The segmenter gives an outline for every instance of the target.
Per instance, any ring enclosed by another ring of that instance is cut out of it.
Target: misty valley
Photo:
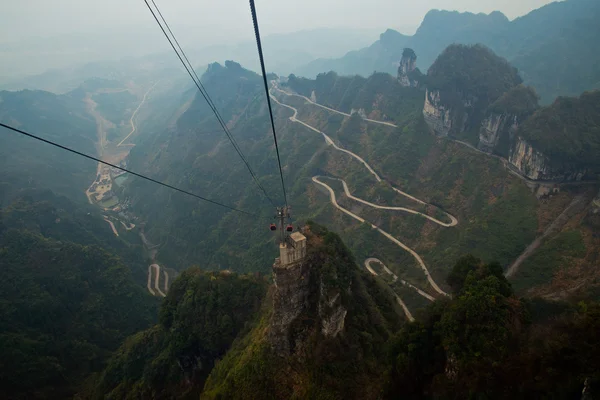
[[[50,68],[42,73],[0,78],[0,399],[595,399],[600,397],[600,186],[600,3],[594,0],[554,1],[512,20],[499,11],[484,13],[430,10],[412,36],[384,28],[378,39],[362,28],[332,28],[264,35],[270,20],[263,4],[252,1],[247,18],[254,28],[247,43],[200,48],[179,44],[178,28],[154,1],[139,3],[169,51]]]

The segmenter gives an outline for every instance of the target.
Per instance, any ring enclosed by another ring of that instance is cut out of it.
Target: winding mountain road
[[[298,113],[297,109],[281,102],[274,96],[271,93],[270,96],[276,103],[293,111],[294,113],[289,119],[293,122],[298,123],[317,133],[321,134],[324,138],[327,144],[332,146],[337,150],[348,154],[362,163],[378,182],[384,181],[363,158],[354,153],[335,144],[335,142],[325,133],[302,121],[296,118]],[[395,192],[416,202],[423,205],[429,205],[439,209],[440,208],[421,200],[397,188],[390,184],[390,185]],[[450,214],[442,210],[450,219],[452,221],[450,226],[454,226],[459,222],[456,218]],[[348,115],[348,114],[337,112],[343,115]],[[287,92],[283,91],[282,92],[289,95]],[[305,98],[303,95],[299,97]],[[371,122],[375,120],[367,120]],[[327,109],[329,108],[322,106]]]
[[[314,105],[335,113],[349,117],[351,116],[351,114],[345,113],[326,106],[320,104],[313,101],[309,98],[305,96],[299,94],[291,93],[284,91],[274,84],[274,89],[285,94],[289,96],[294,96],[302,98],[308,102]],[[397,128],[398,126],[394,124],[389,122],[381,121],[365,118],[363,119],[367,121],[378,124]]]
[[[395,295],[396,299],[398,303],[403,309],[404,312],[406,316],[411,322],[415,320],[407,306],[400,297],[396,294]],[[365,266],[372,275],[377,276],[378,276],[377,272],[374,271],[370,265],[370,262],[377,260],[378,262],[378,260],[374,258],[370,258],[366,260],[365,261]]]
[[[110,225],[113,232],[117,237],[119,236],[118,232],[114,224],[107,216],[103,216],[105,221]]]
[[[147,287],[150,293],[155,296],[157,292],[161,297],[166,297],[165,293],[161,290],[159,286],[160,278],[160,273],[161,267],[157,264],[151,264],[148,268],[148,276]],[[168,278],[169,280],[168,273],[164,270],[163,270],[165,278],[165,282],[164,287],[165,291],[168,291]],[[152,268],[155,272],[154,289],[151,284],[152,279]]]
[[[364,263],[366,268],[374,275],[378,275],[373,269],[370,264],[374,262],[381,264],[385,272],[392,276],[393,279],[392,282],[397,282],[398,278],[382,261],[376,258],[367,258]],[[436,300],[434,297],[418,288],[415,286],[404,280],[399,280],[402,284],[415,290],[419,294],[423,297],[432,302]]]
[[[458,221],[456,218],[448,214],[451,219],[451,223],[446,223],[438,220],[435,218],[417,211],[403,207],[383,206],[377,205],[373,203],[367,201],[354,196],[350,193],[349,189],[345,181],[341,179],[337,179],[342,182],[346,196],[356,201],[372,207],[374,208],[388,210],[408,212],[409,213],[422,216],[439,225],[446,227],[452,227],[457,225]]]
[[[297,119],[298,111],[297,109],[281,102],[271,93],[269,93],[270,97],[278,104],[293,111],[293,115],[289,119],[304,126],[313,131],[322,135],[328,145],[332,145],[335,149],[348,154],[362,163],[376,179],[379,182],[383,180],[380,177],[364,159],[352,152],[337,146],[334,142],[328,135],[306,123]],[[438,293],[447,296],[449,295],[439,287],[432,277],[427,267],[421,257],[415,251],[388,233],[371,223],[369,223],[371,226],[391,241],[409,253],[416,259],[433,289]],[[332,204],[340,210],[355,219],[363,223],[368,223],[365,219],[340,206],[337,202],[334,190],[323,182],[319,180],[319,176],[313,176],[312,181],[324,187],[329,191]],[[446,214],[450,219],[451,223],[444,223],[432,217],[427,216],[411,209],[409,212],[424,216],[436,223],[446,227],[454,226],[459,222],[455,217],[447,213]],[[351,195],[356,200],[368,205],[376,208],[391,209],[399,211],[409,211],[402,207],[386,208],[382,206],[378,206],[374,204],[355,197]],[[395,188],[391,185],[395,191],[422,204],[429,204]],[[343,182],[346,194],[350,194],[344,181]],[[337,112],[347,116],[348,114]],[[315,103],[308,99],[311,103]],[[304,96],[300,96],[306,99]]]
[[[153,86],[148,89],[144,95],[142,100],[132,115],[130,119],[130,124],[132,129],[130,133],[117,145],[117,147],[126,146],[134,146],[134,144],[128,144],[124,145],[123,143],[136,131],[136,127],[134,123],[134,119],[140,109],[145,102],[148,94],[150,93],[159,82],[158,80]]]
[[[330,194],[330,199],[332,204],[341,211],[362,223],[369,223],[373,229],[375,229],[391,241],[412,255],[419,264],[429,283],[436,292],[447,297],[449,295],[439,287],[432,277],[427,267],[420,256],[415,251],[391,235],[377,226],[367,221],[361,217],[342,207],[338,204],[335,193],[331,187],[319,180],[319,176],[313,176],[312,181],[322,186],[328,190]]]

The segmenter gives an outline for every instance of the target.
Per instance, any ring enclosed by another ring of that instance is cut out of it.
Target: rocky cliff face
[[[410,78],[412,73],[416,70],[416,65],[417,57],[415,52],[411,49],[406,48],[403,53],[398,70],[398,79],[401,85],[407,87],[415,87],[418,85],[418,81]]]
[[[431,129],[439,136],[446,137],[450,132],[452,128],[452,121],[450,115],[450,110],[441,104],[440,99],[440,91],[432,91],[426,90],[425,102],[423,110],[423,114],[426,122]]]
[[[502,135],[507,135],[510,141],[512,140],[518,128],[518,121],[516,116],[511,114],[498,114],[492,113],[482,121],[482,126],[480,127],[478,149],[489,153],[493,153]]]
[[[386,345],[393,334],[399,330],[404,320],[404,316],[394,297],[383,284],[358,267],[352,255],[337,235],[318,225],[312,223],[301,232],[306,236],[306,255],[302,261],[283,267],[276,261],[273,270],[275,283],[271,288],[256,324],[228,353],[214,368],[204,387],[203,399],[245,399],[250,398],[295,399],[352,399],[371,400],[380,399],[387,376]]]
[[[588,171],[584,169],[578,169],[573,165],[569,165],[565,164],[559,165],[552,164],[550,158],[539,151],[521,137],[517,137],[516,141],[510,152],[509,158],[509,162],[525,176],[530,179],[544,181],[579,181],[586,175]]]
[[[296,346],[296,341],[300,338],[295,338],[291,335],[293,322],[297,320],[301,314],[308,312],[310,307],[309,299],[310,295],[310,275],[311,270],[308,262],[304,261],[286,267],[282,267],[275,265],[273,269],[274,283],[273,308],[273,314],[271,322],[270,337],[270,341],[275,352],[280,355],[289,355]]]
[[[273,267],[274,282],[273,311],[269,333],[269,340],[275,353],[281,356],[287,356],[303,348],[307,337],[317,331],[326,337],[336,337],[344,328],[347,309],[342,303],[341,290],[350,291],[350,286],[342,288],[328,284],[331,279],[338,281],[337,271],[333,271],[330,279],[326,279],[324,274],[319,269],[319,260],[314,254],[301,261],[288,266],[280,266],[277,262]]]

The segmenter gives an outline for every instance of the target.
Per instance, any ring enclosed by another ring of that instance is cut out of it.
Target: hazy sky
[[[495,10],[501,11],[512,19],[550,2],[548,0],[325,0],[255,0],[263,34],[287,32],[322,27],[344,27],[374,29],[394,28],[406,31],[419,25],[427,11],[434,8],[439,9],[490,13]],[[143,0],[0,0],[0,41],[5,42],[19,41],[27,37],[50,36],[75,33],[136,31],[157,30]],[[212,35],[197,38],[208,44],[236,40],[253,35],[248,2],[244,0],[155,0],[173,27],[195,27],[199,33]]]

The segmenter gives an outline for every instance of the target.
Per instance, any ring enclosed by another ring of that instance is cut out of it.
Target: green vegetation
[[[515,115],[520,121],[532,114],[539,106],[538,104],[539,98],[534,88],[520,84],[520,85],[514,87],[505,93],[489,106],[488,111],[492,113],[505,114]]]
[[[155,300],[133,282],[129,271],[120,259],[96,246],[83,246],[66,241],[46,239],[34,233],[2,227],[0,234],[0,352],[3,361],[0,365],[0,397],[15,399],[48,398],[67,398],[79,389],[88,374],[102,369],[106,360],[126,336],[145,328],[155,319]]]
[[[314,223],[310,223],[309,248],[306,264],[310,270],[309,306],[289,324],[284,334],[294,347],[290,355],[276,355],[273,349],[272,324],[280,321],[271,321],[273,310],[271,306],[273,299],[268,298],[259,323],[254,329],[236,343],[222,361],[218,363],[207,381],[202,398],[210,399],[217,398],[248,399],[291,398],[329,399],[340,398],[373,398],[381,389],[383,370],[380,360],[383,355],[384,344],[400,325],[399,309],[388,289],[366,273],[359,270],[351,254],[337,235]],[[324,303],[341,295],[341,300],[332,302],[347,310],[344,319],[343,332],[335,336],[323,334],[322,327],[326,318],[330,318],[328,307]]]
[[[128,338],[111,359],[103,372],[82,396],[86,398],[96,398],[133,399],[153,397],[168,398],[197,398],[214,363],[228,350],[236,336],[249,327],[261,303],[266,291],[266,282],[260,277],[238,275],[227,272],[206,273],[195,267],[185,271],[173,284],[160,309],[158,325]]]
[[[505,93],[522,82],[515,68],[510,65],[506,60],[496,55],[489,49],[481,45],[468,46],[464,45],[452,45],[444,50],[429,69],[425,82],[430,91],[439,91],[441,104],[451,110],[452,128],[453,134],[460,137],[473,138],[477,137],[483,119],[486,115],[487,108]]]
[[[559,97],[552,105],[539,110],[520,127],[519,134],[537,149],[550,158],[552,163],[559,165],[564,164],[577,164],[581,169],[589,168],[596,173],[600,172],[600,91],[583,93],[579,98]]]
[[[592,399],[596,394],[600,377],[597,372],[599,349],[596,330],[600,325],[600,306],[596,304],[581,304],[576,312],[570,307],[541,300],[523,302],[514,297],[509,284],[503,276],[501,267],[493,264],[486,265],[470,255],[460,260],[453,269],[448,283],[456,290],[452,301],[439,301],[429,307],[415,322],[405,325],[391,342],[389,349],[389,385],[385,398],[439,398],[452,399],[479,398],[496,399],[522,397],[529,398],[578,398],[586,381]]]
[[[524,291],[529,288],[550,283],[554,275],[560,267],[568,265],[570,258],[579,258],[585,256],[586,248],[580,231],[576,230],[572,230],[559,233],[541,245],[528,259],[524,261],[513,280],[515,289],[519,292]]]
[[[120,257],[130,270],[135,281],[142,285],[146,286],[146,279],[147,263],[143,256],[143,249],[140,239],[134,235],[127,238],[128,242],[116,237],[109,226],[93,206],[86,204],[80,206],[64,197],[55,195],[47,190],[23,190],[20,197],[6,207],[0,209],[0,219],[6,228],[25,230],[57,241],[74,243],[84,246],[97,246],[109,250]]]
[[[92,180],[96,171],[96,165],[92,162],[28,138],[0,127],[0,206],[10,203],[22,189],[41,188],[51,189],[58,194],[65,195],[77,202],[87,202],[84,192]],[[90,154],[95,154],[96,128],[95,121],[87,115],[83,103],[74,92],[63,95],[56,95],[48,92],[23,90],[18,92],[0,92],[0,121],[78,150]]]

